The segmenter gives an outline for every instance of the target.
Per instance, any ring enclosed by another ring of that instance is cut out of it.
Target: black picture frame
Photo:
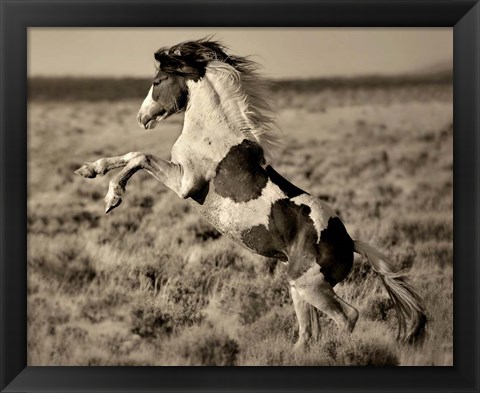
[[[479,392],[479,387],[479,218],[479,191],[480,29],[480,6],[476,0],[393,0],[269,1],[145,1],[124,0],[110,1],[0,0],[1,23],[1,140],[0,232],[1,258],[0,272],[1,286],[0,388],[2,392],[303,392]],[[26,290],[26,269],[27,147],[27,27],[60,27],[157,27],[186,26],[206,27],[253,26],[278,27],[288,26],[409,27],[453,26],[454,34],[454,334],[454,367],[404,367],[400,368],[348,367],[230,367],[222,368],[200,367],[27,367]]]

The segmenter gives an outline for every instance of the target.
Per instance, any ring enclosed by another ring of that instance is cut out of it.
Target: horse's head
[[[184,42],[169,48],[162,48],[153,54],[158,64],[157,71],[150,89],[137,115],[137,120],[140,126],[146,129],[153,129],[158,122],[173,114],[180,112],[186,108],[188,97],[187,81],[192,80],[196,81],[204,76],[206,67],[209,61],[214,60],[227,61],[228,57],[225,53],[222,45],[216,42],[206,40]]]

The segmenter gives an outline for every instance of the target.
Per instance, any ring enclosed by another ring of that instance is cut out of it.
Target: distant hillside
[[[312,92],[326,90],[372,88],[370,89],[383,88],[392,88],[439,84],[451,84],[453,81],[453,74],[447,74],[440,73],[404,75],[388,76],[373,75],[357,77],[347,77],[325,78],[305,79],[273,81],[272,86],[272,92],[281,91]]]
[[[74,101],[75,100],[98,101],[103,100],[114,100],[144,97],[149,89],[151,84],[151,80],[136,78],[79,78],[61,77],[57,78],[53,77],[36,77],[28,79],[28,99],[31,100],[49,101],[64,100]]]
[[[70,101],[81,100],[91,101],[112,100],[135,98],[143,98],[150,87],[151,80],[138,78],[77,78],[63,77],[59,78],[49,77],[37,77],[28,79],[28,96],[29,100],[51,101],[64,100]],[[395,88],[407,86],[416,86],[438,84],[452,84],[452,72],[440,72],[420,73],[413,75],[389,76],[366,76],[350,78],[324,78],[288,80],[278,80],[272,81],[271,88],[273,93],[280,92],[304,93],[319,92],[325,90],[371,88]]]
[[[453,61],[451,60],[446,60],[444,61],[435,63],[423,68],[418,70],[415,74],[420,75],[452,75],[453,73]]]

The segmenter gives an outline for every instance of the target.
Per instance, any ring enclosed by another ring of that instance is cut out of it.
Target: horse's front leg
[[[94,178],[98,175],[102,176],[111,170],[114,169],[125,166],[134,158],[142,154],[143,153],[137,152],[131,152],[124,155],[115,157],[102,158],[96,161],[92,162],[85,162],[83,166],[76,170],[75,173],[87,178]]]
[[[75,172],[83,176],[92,178],[99,174],[103,174],[112,169],[124,166],[122,170],[110,180],[108,192],[105,197],[105,208],[106,214],[121,203],[123,194],[125,193],[128,180],[139,170],[144,169],[158,180],[181,196],[183,171],[181,166],[149,154],[141,153],[129,153],[123,156],[117,157],[105,158],[98,160],[93,163],[87,163]]]

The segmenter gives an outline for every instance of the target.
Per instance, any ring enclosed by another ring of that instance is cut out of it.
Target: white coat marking
[[[285,193],[275,184],[269,179],[259,197],[255,199],[244,202],[236,202],[229,198],[217,197],[209,208],[213,213],[211,218],[218,223],[220,229],[226,230],[235,237],[239,239],[242,232],[255,226],[262,225],[268,229],[269,222],[272,205],[278,200],[287,198]]]

